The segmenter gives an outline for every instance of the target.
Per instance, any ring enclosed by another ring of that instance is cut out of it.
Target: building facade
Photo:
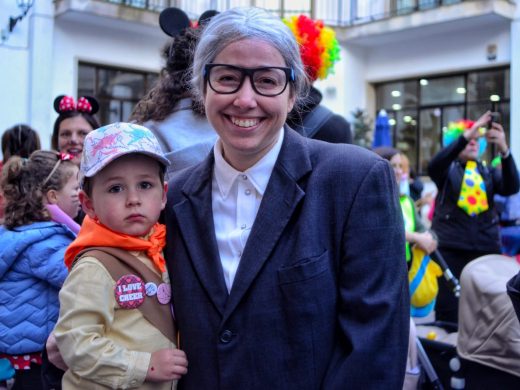
[[[40,132],[44,148],[49,146],[53,123],[56,116],[52,108],[53,97],[62,94],[96,96],[101,102],[100,120],[104,123],[127,119],[134,105],[155,80],[163,62],[160,53],[169,38],[158,28],[158,14],[166,6],[176,6],[184,9],[195,21],[204,10],[254,5],[269,9],[283,17],[302,13],[321,19],[335,30],[342,49],[342,58],[335,68],[335,74],[315,85],[323,92],[325,104],[351,121],[354,110],[361,108],[374,118],[381,108],[389,112],[392,143],[407,152],[413,167],[420,173],[424,173],[427,162],[440,147],[442,129],[449,121],[465,117],[475,119],[488,108],[500,112],[513,153],[520,162],[520,111],[512,108],[520,106],[520,6],[513,0],[300,0],[221,0],[217,1],[133,0],[0,0],[0,26],[3,32],[0,47],[0,82],[3,92],[0,96],[0,129],[6,129],[16,123],[28,123]],[[31,5],[24,17],[16,18],[24,13],[23,2]]]

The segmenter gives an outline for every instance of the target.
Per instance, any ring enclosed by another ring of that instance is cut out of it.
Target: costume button
[[[230,330],[226,330],[222,332],[220,336],[220,341],[223,343],[229,343],[231,340],[233,336],[232,332]]]
[[[242,175],[242,179],[245,180],[247,180],[247,175],[243,174],[245,175]]]
[[[251,190],[250,189],[246,189],[245,192],[246,195],[250,195],[251,194]]]

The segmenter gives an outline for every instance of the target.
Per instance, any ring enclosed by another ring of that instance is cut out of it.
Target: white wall
[[[52,81],[49,85],[53,94],[47,106],[52,113],[47,136],[49,140],[52,132],[52,124],[57,116],[52,107],[53,98],[61,94],[73,95],[76,99],[78,63],[82,61],[105,65],[141,70],[158,72],[163,65],[163,61],[160,55],[161,48],[169,39],[157,26],[157,31],[151,34],[144,34],[140,32],[131,33],[118,29],[114,29],[109,27],[97,28],[84,24],[78,24],[71,21],[65,21],[57,20],[55,24],[53,50],[54,54],[53,63],[53,76]]]
[[[29,80],[28,76],[29,48],[29,26],[33,13],[32,9],[23,20],[18,22],[11,34],[8,33],[9,17],[16,17],[21,13],[17,6],[15,1],[9,0],[0,0],[0,29],[2,33],[7,39],[0,42],[0,85],[1,89],[0,98],[0,133],[12,126],[19,123],[31,123],[28,113],[28,108]]]
[[[419,75],[427,75],[506,64],[510,63],[510,33],[508,24],[503,26],[493,26],[482,29],[478,28],[472,31],[465,31],[455,34],[439,34],[419,41],[411,39],[384,45],[370,50],[368,54],[365,69],[365,79],[370,82],[412,77]],[[497,44],[497,60],[488,62],[486,55],[486,49],[489,44]]]

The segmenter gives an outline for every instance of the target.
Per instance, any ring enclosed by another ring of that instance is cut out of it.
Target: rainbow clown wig
[[[323,21],[319,20],[315,21],[304,15],[299,15],[284,19],[284,23],[291,29],[300,47],[301,58],[306,70],[307,75],[313,83],[317,79],[325,79],[329,74],[333,72],[333,66],[340,58],[340,48],[338,42],[335,37],[335,33],[331,28],[324,26]]]
[[[473,126],[474,121],[463,119],[453,122],[449,122],[448,127],[443,130],[443,146],[445,147],[449,145],[461,136],[465,131]],[[481,136],[478,138],[479,146],[479,153],[478,151],[479,158],[484,153],[487,146],[486,138]],[[480,131],[482,135],[484,131],[481,127]]]

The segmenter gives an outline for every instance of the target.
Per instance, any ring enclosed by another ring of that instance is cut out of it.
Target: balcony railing
[[[99,0],[109,3],[158,12],[167,7],[174,6],[182,8],[190,17],[196,18],[207,9],[215,9],[221,11],[238,6],[250,6],[254,5],[265,8],[277,13],[282,17],[302,13],[322,20],[328,25],[340,27],[345,27],[378,21],[390,18],[414,13],[465,2],[490,1],[488,0],[356,0],[243,0],[209,0],[203,1],[183,0]],[[503,0],[514,4],[516,0]]]

